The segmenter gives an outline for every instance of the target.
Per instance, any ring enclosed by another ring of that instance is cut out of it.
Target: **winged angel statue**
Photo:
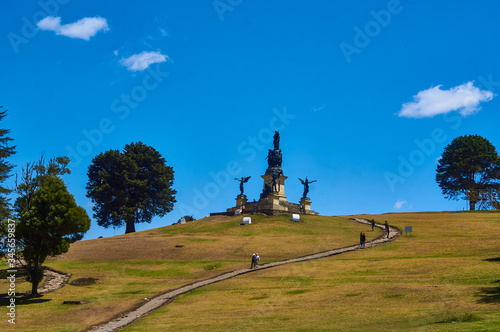
[[[250,176],[246,177],[241,177],[241,179],[235,178],[235,180],[240,181],[240,187],[241,195],[243,195],[244,191],[244,183],[248,182],[248,180],[252,177]]]
[[[306,176],[306,179],[304,180],[300,178],[299,179],[304,186],[303,198],[307,197],[307,195],[309,191],[309,184],[316,182],[317,182],[317,180],[309,181]]]

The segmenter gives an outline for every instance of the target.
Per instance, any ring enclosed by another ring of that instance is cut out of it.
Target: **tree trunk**
[[[135,231],[135,220],[134,219],[126,221],[126,229],[125,234],[130,233],[136,232]]]
[[[472,201],[471,199],[470,204],[470,211],[475,211],[476,201]]]
[[[37,261],[34,266],[30,267],[29,268],[29,272],[31,280],[32,285],[31,296],[37,296],[39,295],[38,290],[40,270],[40,267]]]
[[[37,274],[36,272],[31,275],[32,281],[32,286],[31,295],[33,296],[37,296],[39,295],[38,290],[38,280],[35,278],[37,278]]]

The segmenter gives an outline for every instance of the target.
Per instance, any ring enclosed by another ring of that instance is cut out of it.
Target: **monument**
[[[269,149],[267,157],[266,157],[268,165],[264,175],[262,175],[263,180],[264,180],[262,193],[260,194],[260,198],[257,204],[257,211],[269,214],[274,214],[291,212],[285,193],[285,181],[288,177],[283,174],[282,163],[282,151],[280,148],[280,135],[278,131],[275,131],[273,138],[273,149]]]
[[[280,136],[279,131],[275,131],[273,138],[273,147],[269,150],[266,158],[268,166],[263,176],[261,176],[263,180],[263,188],[259,199],[255,204],[254,209],[247,209],[247,211],[264,213],[270,215],[283,214],[290,213],[295,214],[299,213],[317,215],[318,213],[311,210],[311,200],[307,196],[309,189],[309,184],[316,182],[316,181],[303,180],[299,178],[304,186],[304,191],[299,204],[288,202],[285,192],[285,181],[288,177],[284,175],[282,165],[283,155],[280,146]],[[244,193],[244,184],[252,177],[247,177],[235,178],[239,183],[240,194],[236,198],[236,206],[228,209],[223,213],[211,213],[211,215],[223,214],[228,215],[243,213],[247,202],[247,197]]]
[[[309,184],[316,182],[318,182],[316,180],[310,181],[308,180],[306,175],[306,179],[304,180],[300,178],[299,179],[304,186],[303,196],[302,197],[300,201],[301,208],[301,212],[307,214],[311,213],[311,202],[310,198],[306,197],[309,191]]]
[[[241,177],[241,179],[236,178],[234,179],[240,182],[240,195],[237,196],[236,201],[236,207],[242,209],[246,205],[247,201],[247,197],[248,196],[244,195],[244,183],[248,182],[248,180],[252,177],[250,176],[246,177]]]

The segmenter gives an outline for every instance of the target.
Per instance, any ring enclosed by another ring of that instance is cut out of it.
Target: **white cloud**
[[[406,201],[403,201],[399,200],[395,203],[394,207],[397,211],[398,210],[405,204],[409,202]]]
[[[138,54],[135,54],[129,57],[120,60],[120,64],[126,67],[131,71],[143,71],[147,68],[152,64],[165,62],[169,59],[167,55],[164,55],[159,52],[160,51],[152,52],[145,51]]]
[[[72,38],[77,38],[87,40],[96,35],[100,31],[108,31],[109,29],[106,19],[101,17],[86,17],[73,23],[61,25],[61,17],[56,17],[48,16],[37,23],[37,27],[42,30],[54,31],[58,35],[66,36]]]
[[[491,100],[494,96],[493,92],[486,90],[482,90],[474,86],[472,81],[460,85],[446,90],[442,90],[440,85],[419,92],[414,98],[414,102],[404,103],[399,113],[399,117],[417,118],[432,117],[454,111],[458,111],[463,117],[474,113],[480,110],[479,106],[480,102],[486,102]]]
[[[38,22],[37,27],[42,30],[46,30],[55,31],[60,28],[61,24],[60,25],[61,19],[60,17],[56,17],[48,16]]]
[[[118,50],[114,50],[113,53],[116,57],[119,53],[119,51]]]

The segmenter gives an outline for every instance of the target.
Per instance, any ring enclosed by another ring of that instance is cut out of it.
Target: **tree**
[[[468,135],[455,138],[448,146],[446,146],[437,167],[436,181],[447,199],[457,199],[462,198],[467,199],[470,203],[470,210],[475,210],[476,204],[478,200],[478,193],[482,190],[498,190],[500,186],[500,159],[494,146],[486,139],[478,135]]]
[[[11,132],[7,129],[0,129],[0,184],[4,182],[7,178],[11,176],[10,172],[15,165],[10,164],[6,159],[15,153],[15,146],[9,146],[10,142],[14,140],[6,136]],[[11,210],[9,206],[9,200],[6,196],[13,190],[11,190],[2,186],[0,186],[0,220],[4,220],[10,216]],[[0,122],[6,115],[6,111],[0,111]],[[2,107],[0,105],[0,110]]]
[[[118,150],[110,150],[95,157],[88,169],[87,195],[94,204],[93,211],[99,225],[108,228],[109,226],[118,227],[126,225],[125,233],[135,232],[135,223],[151,222],[152,216],[163,216],[174,208],[176,190],[172,189],[174,174],[173,169],[167,165],[165,160],[158,151],[142,142],[127,144],[121,154]]]
[[[77,205],[73,196],[68,191],[63,181],[59,176],[70,172],[66,166],[69,162],[69,158],[65,157],[52,158],[46,166],[42,157],[38,163],[29,163],[22,171],[21,182],[16,181],[16,191],[19,196],[14,203],[15,220],[15,240],[22,257],[22,261],[28,271],[28,279],[32,284],[32,295],[38,295],[38,285],[43,277],[42,265],[48,255],[54,256],[68,251],[70,244],[82,238],[84,234],[90,227],[90,219],[85,210]]]
[[[191,215],[186,215],[182,217],[176,222],[179,223],[180,223],[183,218],[185,222],[195,221],[196,219]]]

